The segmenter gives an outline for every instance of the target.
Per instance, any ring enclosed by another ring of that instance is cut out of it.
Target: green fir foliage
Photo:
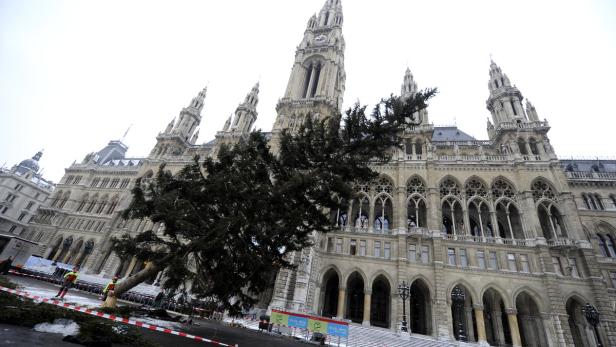
[[[353,198],[353,183],[373,179],[377,175],[368,165],[389,160],[392,152],[400,143],[398,136],[408,127],[416,125],[413,114],[426,107],[426,101],[437,92],[433,89],[418,93],[408,100],[392,96],[378,103],[369,116],[365,114],[366,107],[356,104],[342,115],[321,120],[308,116],[298,132],[282,132],[279,138],[280,150],[275,154],[270,151],[267,135],[259,131],[253,132],[234,146],[222,147],[216,158],[198,159],[173,176],[163,164],[151,183],[138,182],[133,190],[133,201],[122,216],[128,219],[147,219],[164,225],[163,231],[148,230],[137,235],[127,234],[114,241],[114,250],[122,257],[136,256],[142,260],[153,261],[158,269],[164,270],[165,288],[173,292],[187,289],[187,283],[191,283],[190,291],[193,295],[218,301],[233,313],[255,303],[255,294],[262,292],[271,284],[271,273],[277,269],[292,267],[289,254],[311,245],[313,232],[329,232],[333,226],[326,211],[341,206],[341,201]]]

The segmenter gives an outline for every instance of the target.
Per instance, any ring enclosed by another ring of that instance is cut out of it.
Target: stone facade
[[[356,185],[357,196],[338,211],[328,211],[339,229],[326,235],[315,235],[315,246],[290,256],[299,267],[279,272],[267,301],[269,306],[347,319],[359,324],[396,329],[405,311],[411,332],[443,340],[463,340],[482,344],[524,346],[595,346],[595,333],[582,314],[583,305],[590,302],[602,315],[597,331],[604,346],[616,344],[616,161],[559,160],[548,139],[549,122],[540,119],[534,106],[526,100],[498,65],[493,62],[489,66],[487,140],[477,140],[454,126],[441,127],[430,124],[427,109],[415,115],[421,124],[407,128],[402,135],[403,148],[396,151],[390,163],[373,167],[379,174],[378,179]],[[157,137],[157,144],[146,158],[125,158],[126,146],[118,140],[69,167],[48,205],[42,209],[30,227],[45,234],[41,256],[83,266],[86,272],[127,276],[143,267],[136,259],[121,261],[109,249],[109,237],[127,232],[135,233],[158,226],[145,221],[122,221],[117,212],[129,204],[130,190],[138,177],[150,178],[162,162],[174,173],[196,156],[215,156],[221,144],[232,144],[247,133],[255,122],[259,87],[257,83],[212,142],[195,144],[206,93],[205,88]],[[327,0],[320,13],[310,18],[295,57],[287,88],[276,109],[277,115],[271,134],[273,151],[281,129],[296,129],[307,116],[328,117],[340,110],[345,85],[343,23],[340,0]],[[417,92],[417,84],[408,68],[402,81],[401,96],[410,96]],[[401,282],[409,283],[411,296],[404,308],[397,289]]]

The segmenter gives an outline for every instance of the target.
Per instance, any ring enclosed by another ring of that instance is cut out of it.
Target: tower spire
[[[508,77],[495,62],[491,59],[489,73],[490,78],[488,85],[490,95],[486,103],[487,109],[491,112],[495,126],[504,122],[526,122],[528,119],[522,107],[523,96],[516,86],[512,85]]]
[[[258,103],[259,83],[258,81],[252,88],[250,92],[246,96],[243,103],[242,103],[237,107],[230,130],[236,132],[245,133],[249,132],[257,117],[256,107]]]
[[[302,40],[296,50],[295,59],[284,96],[279,101],[276,108],[278,116],[273,127],[274,132],[284,129],[303,121],[309,114],[321,118],[337,115],[342,105],[346,76],[344,68],[344,57],[345,43],[342,33],[343,18],[341,0],[326,0],[318,15],[312,15],[308,21]]]
[[[189,141],[194,131],[201,121],[201,112],[203,108],[207,92],[207,86],[205,86],[192,100],[189,106],[182,109],[180,115],[171,132],[178,135],[184,139],[184,141]]]
[[[403,98],[409,98],[416,94],[418,90],[418,86],[411,71],[409,67],[407,67],[403,80],[403,83],[401,87],[401,92],[400,96]],[[428,124],[428,116],[427,109],[422,109],[414,114],[415,121],[419,122],[422,124]]]

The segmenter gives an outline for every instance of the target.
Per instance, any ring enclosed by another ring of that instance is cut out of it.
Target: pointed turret
[[[233,115],[230,115],[226,121],[223,127],[223,131],[228,131],[232,120]]]
[[[529,120],[532,121],[539,121],[538,115],[536,110],[535,108],[527,98],[526,101],[526,112]]]
[[[410,69],[410,68],[407,67],[404,77],[403,83],[401,89],[401,96],[404,97],[409,97],[415,94],[416,93],[418,88]]]
[[[307,24],[306,30],[311,30],[317,27],[318,23],[318,20],[316,14],[313,14],[308,21]]]
[[[343,21],[342,8],[340,0],[327,0],[319,13],[318,20],[318,24],[320,27],[333,26],[341,26]]]
[[[198,95],[193,98],[190,107],[194,108],[198,110],[200,113],[203,107],[205,98],[207,94],[207,87],[206,85],[198,94]]]
[[[188,141],[196,128],[200,123],[202,110],[204,105],[204,101],[207,93],[207,85],[192,100],[189,106],[182,109],[180,115],[171,132],[174,134],[178,135],[185,140]]]
[[[404,77],[402,86],[401,87],[401,97],[405,98],[409,98],[416,94],[418,90],[418,86],[410,69],[407,67]],[[415,121],[417,121],[422,124],[428,124],[428,113],[426,108],[414,114]]]
[[[175,122],[175,118],[173,118],[169,124],[167,126],[164,132],[166,133],[170,133],[173,128]]]
[[[511,84],[509,78],[504,74],[499,66],[493,61],[491,61],[489,73],[490,77],[489,86],[490,95],[486,103],[487,109],[491,112],[495,126],[504,122],[527,122],[528,120],[522,106],[523,96],[516,86]]]
[[[249,132],[257,117],[256,107],[258,103],[259,83],[258,81],[252,88],[245,98],[244,102],[237,107],[230,130],[236,132],[245,133]]]

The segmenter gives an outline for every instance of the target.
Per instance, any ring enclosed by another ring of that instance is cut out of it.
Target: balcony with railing
[[[606,180],[611,181],[616,180],[616,172],[603,172],[581,171],[566,171],[565,173],[567,178],[573,180],[589,180],[604,181]]]

